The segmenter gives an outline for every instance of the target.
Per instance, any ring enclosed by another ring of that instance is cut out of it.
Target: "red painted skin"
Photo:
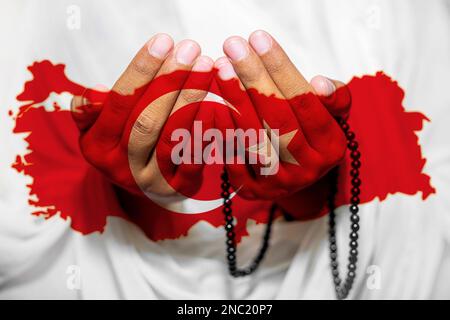
[[[170,212],[160,207],[144,196],[135,183],[128,165],[127,152],[128,136],[135,119],[147,104],[165,91],[169,92],[179,87],[183,76],[180,72],[152,84],[156,89],[137,92],[142,102],[136,102],[136,108],[130,111],[126,121],[103,115],[113,128],[102,144],[93,145],[91,141],[98,141],[102,133],[91,129],[108,99],[137,99],[137,97],[121,97],[89,90],[69,80],[64,73],[64,66],[42,61],[28,67],[34,78],[25,84],[24,91],[16,98],[24,103],[15,117],[14,133],[27,133],[28,153],[18,156],[13,166],[18,171],[33,178],[30,188],[30,205],[37,208],[33,214],[49,217],[59,214],[64,219],[70,218],[72,228],[84,234],[104,230],[107,216],[116,216],[136,223],[151,240],[174,239],[187,234],[190,228],[200,220],[204,220],[217,227],[224,225],[221,208],[205,213],[189,215]],[[425,161],[415,132],[421,130],[425,116],[417,112],[406,112],[402,104],[404,92],[396,83],[381,72],[373,76],[352,79],[348,85],[352,96],[352,106],[348,121],[360,144],[362,159],[361,176],[362,184],[361,203],[367,203],[376,198],[383,200],[390,194],[401,193],[411,195],[421,192],[423,200],[436,191],[430,184],[430,177],[422,172]],[[240,93],[235,90],[226,91],[231,82],[216,85],[209,83],[205,77],[182,86],[208,89],[240,107],[241,116],[222,106],[193,105],[182,109],[170,117],[162,133],[161,138],[177,126],[189,127],[193,118],[206,119],[204,128],[217,127],[222,130],[227,127],[256,126],[250,107],[232,100]],[[321,179],[312,184],[306,180],[277,184],[276,177],[269,177],[270,182],[260,184],[264,191],[270,187],[268,198],[273,198],[297,220],[314,219],[327,213],[325,202],[329,187],[326,172],[320,172]],[[158,163],[164,176],[171,185],[184,194],[200,199],[217,198],[220,186],[220,165],[196,166],[188,165],[175,168],[167,158],[171,143],[157,144]],[[261,223],[266,223],[271,200],[251,200],[236,196],[233,202],[236,225],[237,240],[247,234],[246,223],[249,218]],[[62,110],[57,106],[50,112],[39,106],[52,92],[84,95],[95,103],[78,113]],[[337,206],[349,204],[349,160],[346,156],[340,167],[339,189]],[[286,101],[260,95],[255,90],[248,93],[263,108],[276,107],[281,110],[287,106]],[[246,167],[229,168],[234,186],[242,184],[251,186],[247,198],[254,196],[255,185],[247,179],[248,175],[238,173]],[[314,97],[297,97],[291,104],[304,107],[306,102],[312,104],[312,108],[298,108],[296,112],[314,109]],[[292,123],[282,124],[284,118],[275,116],[269,120],[274,128],[281,125],[286,132],[294,128]],[[284,162],[280,173],[300,175],[302,169]],[[337,112],[348,98],[338,91],[332,98]],[[302,143],[298,136],[288,149],[295,154],[295,143]],[[315,146],[327,148],[327,141],[316,141]],[[104,162],[90,164],[95,157]],[[316,112],[305,116],[317,116]],[[286,196],[286,188],[291,193]]]

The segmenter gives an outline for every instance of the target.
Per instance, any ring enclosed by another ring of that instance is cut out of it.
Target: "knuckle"
[[[281,59],[275,59],[270,62],[266,63],[266,68],[268,72],[272,74],[276,74],[284,71],[286,66],[286,62]]]
[[[203,91],[191,89],[187,89],[189,90],[183,90],[181,93],[181,100],[186,104],[197,102],[201,101],[204,97],[204,95],[205,95]]]
[[[153,173],[149,172],[151,173],[146,173],[144,176],[143,174],[139,175],[136,179],[136,182],[141,189],[144,193],[152,193],[154,189],[154,182],[155,178]]]
[[[241,81],[245,84],[250,84],[255,83],[260,79],[262,78],[262,70],[258,70],[257,68],[250,68],[242,72],[238,72],[239,77]]]
[[[303,101],[304,100],[308,100],[306,96],[302,97],[300,96],[310,91],[310,88],[309,88],[307,83],[296,83],[292,81],[286,81],[283,85],[283,91],[286,97],[292,98],[295,97],[301,97]]]
[[[153,68],[151,64],[147,61],[144,59],[138,59],[140,58],[132,60],[131,65],[130,65],[133,71],[141,75],[145,76],[152,75],[153,73]]]
[[[159,176],[152,170],[148,170],[148,168],[142,171],[136,178],[136,182],[139,187],[142,191],[142,192],[148,196],[151,195],[155,195],[167,197],[168,196],[172,196],[176,194],[176,189],[162,185],[159,180]]]
[[[149,136],[147,135],[152,135],[158,132],[160,126],[154,118],[144,112],[136,119],[136,120],[134,124],[133,125],[133,131],[138,133],[139,134]]]

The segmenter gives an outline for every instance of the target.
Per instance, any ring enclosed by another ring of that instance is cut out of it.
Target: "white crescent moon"
[[[147,192],[144,192],[146,196],[150,198],[155,203],[163,208],[176,213],[185,214],[198,214],[211,211],[223,205],[223,199],[219,198],[210,200],[203,200],[193,199],[185,196],[173,189],[163,176],[158,166],[156,174],[165,185],[164,187],[169,190],[173,190],[173,195],[169,196],[163,196]],[[213,101],[228,107],[239,114],[238,110],[233,105],[216,94],[209,91],[203,101]],[[232,198],[235,196],[242,186],[241,186],[229,196]],[[184,107],[182,105],[178,110]]]

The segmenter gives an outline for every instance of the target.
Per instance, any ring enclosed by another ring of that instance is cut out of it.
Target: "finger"
[[[217,70],[216,82],[221,96],[224,100],[226,107],[220,108],[215,108],[215,118],[221,120],[216,122],[216,127],[223,133],[230,129],[241,129],[246,130],[250,128],[259,129],[263,128],[257,115],[252,106],[252,103],[244,88],[228,58],[222,57],[216,60],[214,66]],[[230,178],[230,181],[236,190],[244,185],[241,194],[257,189],[257,182],[255,178],[256,174],[253,166],[249,165],[244,153],[238,152],[232,155],[225,154],[224,158]],[[232,140],[236,147],[232,148],[226,146],[225,149],[237,149],[238,141]],[[252,193],[251,197],[255,198],[257,196]],[[232,141],[227,141],[228,145]]]
[[[172,195],[174,191],[190,197],[195,195],[202,185],[203,178],[202,174],[205,163],[202,157],[205,143],[201,143],[200,158],[197,158],[195,154],[195,143],[199,141],[192,141],[197,138],[193,132],[194,121],[201,121],[204,131],[214,127],[214,109],[209,106],[204,106],[204,101],[190,105],[196,107],[199,105],[197,114],[190,124],[182,124],[182,128],[188,130],[191,134],[187,140],[177,141],[175,142],[184,145],[183,154],[179,154],[171,155],[174,149],[172,139],[172,133],[176,130],[180,129],[180,121],[186,115],[183,108],[182,114],[176,113],[171,116],[162,130],[161,135],[157,142],[156,146],[149,162],[140,174],[144,182],[144,187],[146,190],[159,195]],[[161,172],[162,176],[168,183],[158,184],[158,172]],[[186,155],[187,154],[188,159],[185,163]],[[196,157],[200,162],[194,161]],[[193,112],[188,111],[189,115]],[[177,162],[182,159],[181,163]]]
[[[329,113],[316,96],[312,87],[298,70],[277,42],[267,33],[263,31],[256,31],[250,35],[249,40],[252,47],[259,56],[271,77],[281,92],[289,100],[293,110],[303,130],[305,136],[311,146],[318,151],[322,151],[328,149],[329,141],[328,136],[332,131],[338,129],[336,123]]]
[[[256,111],[264,127],[267,131],[269,138],[278,138],[279,162],[279,166],[276,177],[279,182],[283,181],[284,176],[286,181],[292,181],[289,177],[289,173],[285,172],[289,166],[290,173],[294,170],[300,170],[309,165],[312,158],[316,158],[317,152],[310,147],[304,135],[295,115],[290,106],[270,76],[261,60],[245,40],[239,37],[231,37],[226,40],[224,44],[224,51],[230,59],[236,72],[246,89]],[[268,182],[274,179],[264,177],[263,181]],[[277,129],[280,134],[273,134]]]
[[[254,101],[253,98],[257,98],[263,95],[268,97],[275,96],[280,101],[284,100],[284,97],[270,76],[262,62],[247,42],[247,41],[240,37],[234,36],[227,39],[224,43],[223,48],[225,53],[230,59],[234,69],[243,85],[247,90],[249,97],[253,100],[253,105],[261,119],[262,124],[270,117],[273,125],[282,131],[291,130],[299,126],[294,115],[290,108],[284,108],[283,112],[280,111],[274,112],[273,105],[267,105],[267,103],[259,103],[263,101]],[[289,106],[286,101],[285,106]]]
[[[249,43],[253,49],[260,58],[266,69],[275,83],[286,98],[290,99],[299,95],[305,94],[313,92],[312,87],[292,63],[284,51],[270,35],[264,31],[259,30],[252,33],[249,38]]]
[[[196,60],[192,68],[192,71],[189,75],[181,91],[178,96],[175,104],[173,108],[172,113],[187,105],[199,102],[203,100],[206,96],[212,80],[213,76],[212,70],[214,62],[210,57],[204,56],[199,56]],[[186,119],[186,123],[192,123],[195,117],[195,114],[191,114],[191,118]]]
[[[320,100],[327,109],[333,116],[338,117],[347,118],[350,111],[351,103],[351,96],[350,91],[347,85],[340,81],[334,80],[320,75],[313,77],[310,83]]]
[[[165,94],[148,104],[148,95],[154,94],[155,88],[162,86],[157,79],[150,84],[142,98],[138,103],[136,110],[139,114],[133,124],[128,141],[128,155],[131,168],[135,171],[141,171],[148,164],[151,154],[164,124],[172,110],[188,76],[194,62],[201,52],[200,46],[195,42],[191,40],[183,40],[177,45],[173,51],[164,62],[156,75],[162,82],[167,81],[171,82],[171,87],[179,89]],[[176,70],[176,75],[172,76]],[[145,107],[141,113],[142,107]]]
[[[172,136],[174,130],[181,128],[187,129],[190,133],[194,133],[191,139],[199,139],[195,134],[196,126],[201,126],[203,132],[214,127],[214,117],[213,108],[204,100],[208,93],[213,76],[212,70],[214,63],[212,59],[206,56],[199,56],[195,62],[191,72],[183,88],[180,93],[172,110],[170,121],[176,121],[168,126],[170,130],[165,127],[162,132],[157,145],[159,164],[165,165],[170,168],[170,176],[166,177],[175,190],[180,191],[185,195],[193,195],[200,188],[201,174],[205,163],[203,159],[203,151],[196,155],[195,144],[203,145],[202,151],[206,145],[201,138],[200,141],[191,141],[189,148],[189,152],[178,158],[177,165],[173,161],[171,153],[178,141],[173,141]],[[166,148],[165,157],[166,161],[161,161],[161,154],[162,148]],[[156,160],[155,153],[150,161]],[[174,116],[175,112],[179,112]]]
[[[146,85],[154,78],[166,57],[173,48],[173,41],[170,36],[163,34],[157,34],[147,42],[145,46],[141,48],[118,80],[114,85],[110,94],[105,102],[103,109],[97,120],[93,126],[90,133],[101,142],[105,144],[115,144],[119,141],[130,112],[143,93]]]
[[[261,195],[257,190],[263,190],[267,193],[270,188],[264,188],[271,186],[285,186],[292,180],[288,171],[279,160],[284,161],[285,157],[278,157],[277,150],[287,150],[288,144],[286,140],[280,139],[278,148],[274,147],[269,139],[276,137],[270,132],[276,127],[269,125],[271,119],[279,119],[282,128],[282,120],[275,116],[273,110],[261,108],[263,121],[260,119],[255,109],[253,101],[250,99],[251,93],[240,88],[245,86],[244,82],[238,79],[238,75],[228,59],[224,57],[216,61],[219,88],[223,97],[232,106],[217,111],[218,117],[222,120],[217,124],[222,127],[222,132],[230,128],[243,130],[243,134],[248,137],[239,139],[239,143],[245,147],[245,152],[239,149],[236,155],[227,160],[230,179],[235,187],[244,186],[240,193],[256,197]],[[292,153],[304,155],[308,153],[306,149],[299,153],[300,148],[299,144],[293,144]],[[294,122],[290,133],[294,134],[299,130],[293,115]],[[261,99],[259,93],[255,93],[255,99]],[[296,160],[294,160],[297,169],[301,169]],[[266,129],[265,135],[261,136],[262,129]],[[223,120],[231,117],[231,126],[228,121]],[[257,132],[253,138],[247,138],[252,136],[251,132]],[[255,103],[260,106],[268,102]],[[270,103],[270,107],[278,108]],[[306,143],[305,139],[298,140]],[[285,115],[284,122],[288,122]],[[262,158],[267,160],[263,164]],[[226,121],[229,127],[225,128]],[[277,101],[284,101],[282,98]]]

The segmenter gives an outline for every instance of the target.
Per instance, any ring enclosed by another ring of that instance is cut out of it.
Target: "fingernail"
[[[329,79],[323,76],[316,76],[311,80],[311,84],[314,88],[317,94],[323,96],[327,97],[332,95],[336,90],[336,88],[333,82]]]
[[[148,46],[148,50],[149,54],[156,58],[161,59],[165,58],[169,52],[172,48],[173,44],[171,37],[165,34],[158,34],[149,42]]]
[[[325,77],[324,76],[324,81],[325,83],[324,88],[324,92],[325,96],[330,96],[335,92],[336,88],[333,82],[327,78]]]
[[[205,56],[201,56],[197,58],[193,66],[192,71],[201,72],[208,72],[212,70],[214,62],[213,62],[211,58]]]
[[[188,65],[192,64],[197,57],[200,53],[200,49],[198,45],[193,41],[189,40],[184,40],[178,44],[175,55],[177,62],[181,64]]]
[[[249,52],[247,43],[244,39],[237,37],[234,37],[227,39],[224,44],[224,51],[227,56],[232,60],[235,61],[239,61],[243,59],[247,56]]]
[[[220,58],[216,61],[215,66],[218,70],[218,75],[220,79],[225,80],[229,80],[233,78],[238,77],[237,76],[232,65],[228,59],[229,58],[223,57],[221,58]]]
[[[251,35],[249,40],[251,45],[258,55],[262,55],[266,53],[271,49],[272,45],[272,39],[270,35],[264,31],[260,30],[255,32]]]

